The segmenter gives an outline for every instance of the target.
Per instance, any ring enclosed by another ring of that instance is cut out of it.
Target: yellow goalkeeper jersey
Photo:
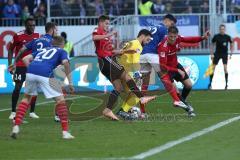
[[[137,66],[139,66],[140,59],[140,55],[143,49],[143,48],[140,42],[136,39],[128,42],[124,44],[123,51],[123,55],[120,57],[119,62],[120,64],[124,66],[125,70],[128,72],[133,72],[139,69]],[[134,52],[132,53],[128,53],[129,51]]]

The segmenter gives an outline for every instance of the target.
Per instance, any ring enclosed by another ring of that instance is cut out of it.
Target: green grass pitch
[[[59,160],[96,159],[113,159],[128,158],[146,151],[157,146],[160,146],[168,142],[173,141],[233,117],[240,116],[240,90],[234,90],[232,91],[195,91],[191,93],[189,100],[195,109],[198,116],[190,120],[182,110],[172,107],[171,101],[168,95],[161,96],[147,106],[147,110],[150,114],[149,120],[143,121],[135,121],[131,122],[127,121],[114,122],[104,118],[100,117],[91,120],[71,121],[70,126],[71,133],[76,137],[74,140],[65,140],[61,139],[61,134],[60,125],[53,120],[54,103],[45,103],[36,107],[36,112],[40,117],[40,119],[30,119],[27,113],[26,120],[29,123],[23,124],[20,128],[20,133],[17,140],[11,139],[9,135],[12,127],[12,123],[8,118],[11,110],[3,110],[10,108],[11,95],[0,95],[0,160],[6,160],[11,159],[15,160],[22,159],[37,160],[44,159]],[[240,156],[240,122],[236,121],[199,137],[172,147],[162,152],[145,158],[151,160],[238,160]],[[100,102],[99,100],[86,97],[79,97],[74,99],[70,110],[75,113],[81,113],[97,106]],[[38,99],[37,103],[47,102],[41,94]]]

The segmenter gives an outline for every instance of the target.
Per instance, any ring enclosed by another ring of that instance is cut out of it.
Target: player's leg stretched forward
[[[113,109],[113,105],[115,104],[122,89],[122,87],[121,80],[126,82],[127,85],[131,92],[133,92],[139,99],[140,97],[140,102],[141,104],[145,104],[154,99],[155,99],[155,96],[144,96],[141,92],[136,85],[136,84],[132,78],[124,71],[121,75],[120,79],[114,80],[112,83],[114,87],[114,89],[111,93],[109,97],[109,99],[107,105],[107,109],[106,107],[103,111],[103,115],[110,118],[114,120],[118,120],[117,116],[113,114],[112,109]]]

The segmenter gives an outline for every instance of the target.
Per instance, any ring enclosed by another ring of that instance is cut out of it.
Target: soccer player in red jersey
[[[197,43],[208,38],[209,34],[209,30],[203,35],[205,36],[187,37],[183,37],[179,35],[178,34],[178,30],[176,26],[170,26],[168,30],[168,34],[160,44],[159,42],[158,49],[159,59],[160,63],[161,73],[161,79],[166,89],[172,96],[175,102],[179,101],[181,99],[184,103],[191,90],[192,86],[192,84],[190,79],[182,65],[178,62],[177,57],[177,52],[180,51],[181,47],[180,43],[182,42],[189,43]],[[179,81],[184,85],[184,87],[182,91],[182,94],[177,95],[177,93],[176,89],[173,84],[174,80]],[[190,116],[195,116],[193,109],[189,104],[187,108],[182,108],[184,109],[188,112]]]
[[[92,33],[94,43],[96,48],[96,53],[98,57],[99,67],[102,74],[110,80],[114,87],[114,90],[110,93],[108,101],[107,106],[103,111],[103,115],[112,119],[113,120],[118,120],[118,118],[112,111],[114,105],[117,100],[119,95],[122,90],[122,81],[126,82],[127,85],[131,91],[132,92],[139,98],[140,98],[140,103],[146,104],[148,102],[156,98],[155,97],[155,96],[144,97],[143,95],[136,85],[134,81],[126,72],[124,68],[117,61],[116,56],[117,54],[121,54],[122,52],[115,50],[114,51],[114,46],[112,41],[112,37],[117,35],[116,31],[109,32],[109,28],[110,20],[109,16],[108,16],[103,15],[99,17],[98,22],[98,27],[94,29],[93,35]]]
[[[29,42],[40,37],[39,33],[34,33],[35,27],[35,20],[32,18],[28,18],[25,22],[25,30],[19,32],[14,35],[10,46],[8,52],[8,64],[10,73],[13,74],[13,81],[15,82],[15,86],[12,95],[12,111],[9,117],[9,119],[13,119],[15,117],[16,113],[16,107],[20,92],[21,89],[24,81],[25,81],[27,68],[26,67],[22,60],[18,61],[16,65],[16,69],[14,73],[11,70],[13,54],[16,57],[19,51],[23,46],[24,45]],[[31,103],[30,117],[33,118],[40,118],[34,113],[35,107],[36,97],[33,97]],[[31,51],[27,51],[21,56],[23,57],[31,53]]]

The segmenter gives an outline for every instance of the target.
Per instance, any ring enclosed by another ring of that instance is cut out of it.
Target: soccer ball
[[[138,107],[134,106],[135,107],[132,107],[130,111],[131,115],[134,119],[138,119],[141,115],[141,111]]]

